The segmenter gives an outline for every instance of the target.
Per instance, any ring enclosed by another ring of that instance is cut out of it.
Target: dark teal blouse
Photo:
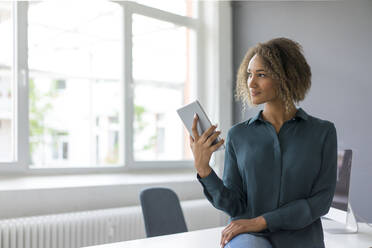
[[[324,247],[323,232],[320,217],[326,214],[329,210],[335,190],[337,167],[337,138],[335,126],[332,122],[320,119],[307,114],[303,109],[299,107],[294,118],[285,122],[282,126],[278,134],[272,124],[262,119],[262,110],[253,118],[235,125],[227,132],[223,180],[218,177],[213,170],[205,179],[197,176],[203,187],[205,196],[216,208],[224,211],[230,216],[231,220],[252,218],[263,215],[269,228],[261,232],[252,234],[266,236],[275,248],[288,248],[295,247],[307,248]]]

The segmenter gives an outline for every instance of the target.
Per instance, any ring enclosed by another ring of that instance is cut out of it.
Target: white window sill
[[[98,174],[71,175],[35,176],[0,176],[0,219],[71,212],[130,206],[139,205],[139,194],[144,188],[151,187],[168,187],[174,190],[181,201],[186,200],[200,199],[204,198],[201,186],[197,180],[195,171],[187,170],[186,171],[168,172],[161,171],[161,173],[154,171],[132,173]]]
[[[48,175],[6,176],[0,176],[0,191],[30,190],[43,189],[57,189],[68,188],[89,187],[106,186],[125,185],[148,184],[160,183],[181,182],[189,182],[196,181],[196,173],[191,170],[178,171],[174,172],[170,171],[165,172],[163,171],[159,172],[153,171],[129,172],[122,173],[88,174],[66,175]]]

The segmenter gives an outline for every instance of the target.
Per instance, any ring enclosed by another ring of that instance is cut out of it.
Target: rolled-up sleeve
[[[290,202],[270,212],[263,214],[263,216],[266,220],[269,231],[273,232],[281,229],[290,230],[300,229],[310,224],[328,212],[331,205],[336,185],[337,169],[337,136],[334,124],[331,124],[323,144],[322,153],[322,162],[318,178],[314,183],[309,197],[305,199],[301,199]]]
[[[229,131],[226,140],[226,145],[224,163],[224,169],[223,180],[220,179],[213,170],[207,177],[203,178],[197,175],[198,181],[202,184],[205,196],[211,202],[213,206],[225,212],[232,217],[236,216],[245,212],[246,212],[246,194],[243,189],[242,178],[239,171],[236,156],[231,138],[231,131]]]

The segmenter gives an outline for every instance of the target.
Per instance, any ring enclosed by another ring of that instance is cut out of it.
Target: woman
[[[216,208],[225,211],[231,218],[231,223],[222,231],[221,246],[236,248],[244,247],[307,248],[324,247],[323,232],[320,217],[328,212],[332,201],[336,182],[337,160],[337,138],[334,123],[308,115],[302,108],[296,108],[295,104],[303,100],[311,85],[311,70],[303,55],[301,45],[287,38],[277,38],[264,43],[260,43],[249,49],[240,66],[237,76],[236,96],[253,107],[264,103],[264,108],[254,117],[233,126],[227,134],[224,166],[223,181],[218,177],[209,165],[210,156],[225,140],[210,146],[220,133],[219,131],[212,134],[216,126],[210,128],[201,135],[197,133],[196,125],[198,119],[196,115],[193,124],[194,139],[190,135],[190,146],[192,150],[198,178],[202,185],[207,198]]]

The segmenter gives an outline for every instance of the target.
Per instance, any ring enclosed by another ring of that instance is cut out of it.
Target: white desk
[[[161,236],[150,238],[127,241],[96,246],[92,246],[89,248],[157,248],[191,248],[189,247],[198,248],[219,248],[220,235],[224,227],[219,227],[215,228],[169,235]],[[372,228],[363,223],[359,223],[359,232],[356,234],[330,234],[325,231],[325,240],[326,248],[338,248],[342,247],[351,248],[368,248],[372,247]],[[324,227],[332,227],[333,223],[323,220]]]
[[[372,227],[371,227],[364,223],[358,223],[359,228],[358,233],[354,234],[331,234],[324,231],[324,236],[326,248],[346,247],[347,248],[368,248],[372,247]],[[330,228],[337,227],[337,223],[333,222],[334,221],[326,220],[322,219],[323,227],[326,228]]]

